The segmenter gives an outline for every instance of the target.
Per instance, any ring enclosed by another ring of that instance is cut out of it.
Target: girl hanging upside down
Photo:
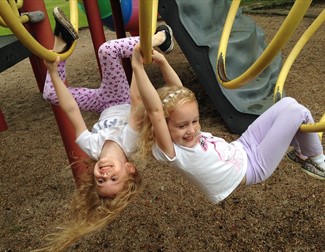
[[[45,62],[48,72],[46,78],[43,94],[44,99],[62,108],[73,125],[76,135],[76,142],[83,151],[90,157],[88,171],[81,176],[81,183],[74,196],[71,206],[73,219],[62,227],[62,231],[52,235],[48,246],[37,251],[63,251],[83,235],[94,231],[110,223],[128,204],[134,197],[140,189],[142,180],[138,170],[131,160],[131,156],[137,147],[138,134],[139,130],[138,122],[140,119],[135,112],[138,105],[141,101],[138,91],[136,81],[133,77],[130,86],[121,63],[121,59],[131,57],[134,47],[139,41],[139,37],[129,37],[121,39],[108,41],[100,46],[98,53],[102,74],[102,80],[99,88],[93,89],[81,87],[67,87],[64,83],[66,76],[65,62],[58,57],[55,62]],[[59,53],[68,50],[78,35],[65,15],[59,8],[55,8],[53,13],[56,21],[54,51]],[[173,49],[172,31],[167,25],[161,25],[152,39],[152,45],[157,46],[167,54]],[[179,79],[167,62],[164,56],[160,55],[160,61],[159,65],[167,85],[180,85]],[[93,126],[92,131],[88,130],[80,110],[91,111],[100,113],[99,121]]]

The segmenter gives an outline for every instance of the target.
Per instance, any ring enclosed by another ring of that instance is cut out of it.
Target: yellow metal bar
[[[304,132],[325,132],[325,114],[323,114],[323,115],[319,122],[318,123],[308,124],[303,124],[300,126],[300,130]]]
[[[17,4],[16,2],[17,9],[21,9],[23,6],[23,0],[16,0]]]
[[[13,13],[12,9],[7,1],[0,1],[0,15],[4,21],[11,30],[15,35],[22,43],[26,47],[34,54],[43,59],[50,61],[55,61],[58,55],[60,55],[61,59],[64,60],[68,58],[71,54],[76,46],[76,42],[73,43],[70,49],[66,52],[62,54],[58,54],[54,52],[49,50],[38,43],[25,28],[21,22],[21,20]],[[72,2],[76,2],[76,0],[70,0],[70,5],[74,8],[71,13],[75,16],[71,18],[74,20],[78,20],[77,13],[77,4]]]
[[[7,27],[6,23],[4,21],[1,17],[0,15],[0,26]]]
[[[152,36],[155,32],[157,24],[158,8],[158,0],[151,0],[153,1],[152,12],[152,34],[151,32]]]
[[[294,47],[291,51],[284,64],[283,65],[278,77],[275,87],[274,92],[274,103],[282,98],[283,89],[286,78],[296,58],[299,54],[304,46],[317,30],[325,21],[325,10],[323,10],[319,15],[303,34]]]
[[[77,0],[73,0],[72,2],[71,0],[69,1],[70,13],[70,21],[76,31],[78,32],[79,25],[78,20],[79,22],[78,15],[78,5]]]
[[[218,66],[218,62],[219,60],[219,65],[222,64],[225,66],[226,62],[225,62],[227,47],[232,27],[235,20],[236,14],[240,5],[241,0],[233,0],[228,12],[227,16],[222,33],[219,46],[217,60],[217,68]],[[222,83],[221,79],[227,78],[226,75],[225,71],[222,73],[224,76],[223,78],[219,78],[219,82]]]
[[[290,53],[283,66],[281,70],[275,87],[274,94],[274,101],[276,102],[282,98],[283,87],[287,76],[290,69],[296,58],[299,54],[304,46],[321,25],[325,22],[325,9],[319,15],[303,34],[294,47]],[[301,131],[308,132],[320,132],[320,138],[322,138],[322,134],[325,130],[325,113],[319,123],[311,124],[303,124],[300,128]]]
[[[284,22],[268,46],[262,54],[249,69],[247,69],[242,75],[230,81],[227,77],[225,64],[226,54],[226,45],[228,42],[230,32],[223,33],[220,43],[221,48],[218,52],[217,61],[217,66],[216,68],[218,81],[226,88],[233,89],[243,86],[255,78],[271,63],[274,58],[288,41],[291,37],[299,24],[310,5],[313,0],[296,0]],[[229,18],[234,18],[236,8],[230,8]],[[232,22],[226,22],[224,29],[231,29],[234,19]],[[231,4],[235,6],[239,5],[240,0],[233,0]],[[222,37],[228,35],[228,38],[224,38]]]
[[[23,0],[9,0],[8,2],[13,12],[19,17],[20,15],[18,9],[22,8],[23,4]],[[27,16],[21,16],[20,18],[22,23],[28,22],[29,21],[29,17]],[[0,26],[7,27],[6,23],[4,21],[0,15]]]
[[[158,2],[154,0],[139,0],[139,23],[140,43],[141,51],[143,55],[144,60],[144,64],[148,64],[152,63],[152,46],[153,24],[153,16],[154,2]]]
[[[15,0],[8,0],[8,2],[12,10],[17,17],[21,16],[20,15],[18,9],[17,4]]]
[[[24,23],[22,24],[29,22],[30,20],[28,15],[21,15],[20,18],[21,23]]]

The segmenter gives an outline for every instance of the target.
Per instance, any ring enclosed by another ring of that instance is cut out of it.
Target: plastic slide
[[[255,79],[251,81],[246,85],[237,89],[226,89],[220,85],[217,79],[216,72],[216,64],[220,38],[222,33],[227,14],[231,4],[230,0],[204,0],[200,1],[196,0],[159,0],[158,11],[165,22],[172,27],[174,34],[176,40],[199,79],[209,95],[212,102],[231,131],[238,134],[242,133],[248,126],[253,121],[273,103],[273,93],[278,74],[281,68],[281,54],[277,55],[271,64]],[[264,32],[254,22],[251,18],[242,14],[241,9],[239,9],[234,22],[228,44],[226,60],[228,77],[232,79],[240,75],[251,66],[266,48],[266,44],[264,38]]]

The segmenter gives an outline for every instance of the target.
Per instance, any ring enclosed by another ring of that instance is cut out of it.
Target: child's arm
[[[132,73],[132,76],[130,88],[131,106],[130,113],[129,126],[134,130],[138,132],[140,131],[138,124],[138,123],[141,119],[136,111],[138,106],[141,102],[141,96],[140,96],[138,88],[136,79],[134,75],[134,73]]]
[[[60,106],[67,116],[72,124],[74,128],[76,133],[76,137],[78,137],[83,131],[87,129],[86,125],[83,119],[79,108],[78,105],[73,97],[59,76],[57,66],[60,61],[59,56],[55,62],[48,62],[44,61],[45,64],[48,70],[52,80],[59,102]]]
[[[153,50],[152,58],[153,62],[154,62],[159,65],[159,67],[165,81],[166,86],[178,86],[182,87],[183,86],[181,81],[179,77],[174,70],[170,65],[164,56],[164,55],[155,50]]]
[[[159,96],[156,90],[153,86],[148,77],[145,71],[143,64],[143,58],[141,54],[140,47],[138,44],[134,49],[132,60],[132,65],[135,78],[138,86],[139,93],[142,99],[142,101],[151,121],[156,138],[156,142],[163,152],[171,158],[175,157],[175,153],[172,140],[169,132],[166,120],[164,114],[161,101]]]

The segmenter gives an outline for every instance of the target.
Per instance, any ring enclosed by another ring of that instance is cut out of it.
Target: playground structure
[[[218,56],[217,51],[219,47],[218,42],[224,27],[230,28],[225,23],[227,12],[223,11],[231,8],[228,0],[220,1],[206,0],[198,5],[196,0],[187,1],[171,0],[159,0],[158,11],[166,23],[173,28],[175,37],[192,67],[205,87],[226,123],[234,133],[241,133],[261,113],[273,103],[272,92],[281,66],[280,55],[275,52],[273,61],[266,67],[262,73],[251,75],[252,80],[246,86],[230,90],[222,86],[222,81],[218,80],[216,64]],[[265,49],[263,33],[249,18],[242,15],[241,11],[236,11],[232,40],[228,41],[227,59],[224,53],[224,59],[227,63],[227,72],[231,73],[230,78],[234,78],[248,68]],[[27,46],[33,54],[29,56],[40,91],[42,92],[46,71],[41,58],[53,59],[58,55],[48,51],[52,48],[53,40],[52,32],[47,16],[43,22],[35,24],[26,23],[24,25],[16,19],[10,23],[11,18],[7,16],[9,9],[0,7],[0,17],[5,17],[7,25],[14,26],[18,23],[20,28],[12,29],[19,40],[25,41],[27,36]],[[52,106],[70,163],[77,161],[74,157],[84,157],[85,155],[74,142],[74,133],[71,125],[59,107]],[[88,19],[89,26],[95,53],[105,40],[100,11],[96,1],[90,0],[84,0],[83,2]],[[121,11],[118,1],[111,0],[111,5],[117,37],[125,37],[125,33]],[[147,39],[152,35],[148,31],[154,29],[153,21],[149,22],[140,21],[140,39],[146,39],[145,57],[150,64],[150,51],[146,50],[151,48],[151,39]],[[40,10],[46,12],[44,2],[36,0],[34,1],[25,1],[21,11],[33,11]],[[77,28],[77,9],[76,1],[70,1],[70,14],[73,25]],[[153,6],[148,4],[139,9],[140,20],[148,13],[154,13]],[[74,165],[72,171],[76,181],[84,168],[80,165]],[[28,47],[34,48],[29,42],[34,40],[45,48],[32,50]],[[131,69],[128,61],[125,67],[128,76],[131,77]],[[25,26],[34,37],[30,37],[21,30]],[[141,26],[150,23],[151,27],[141,30]],[[318,124],[317,131],[324,130],[323,124]],[[64,57],[68,57],[74,49],[74,45]],[[0,112],[0,126],[5,122],[2,116]],[[250,44],[256,44],[255,51],[250,48]],[[203,21],[211,22],[213,19],[213,25],[209,25]],[[325,20],[322,16],[322,20],[318,22],[319,26]],[[148,20],[155,20],[152,14]],[[146,1],[139,1],[139,6]],[[45,54],[39,56],[39,51]],[[239,60],[238,55],[244,55]]]
[[[23,23],[17,8],[21,7],[20,11],[25,12],[40,11],[47,13],[44,1],[35,0],[33,1],[21,1],[9,0],[0,2],[0,23],[9,27],[20,42],[19,47],[23,45],[28,48],[31,53],[29,57],[32,67],[40,92],[43,91],[46,73],[46,69],[43,63],[43,59],[54,61],[59,54],[63,60],[70,56],[75,47],[76,41],[66,53],[58,54],[50,50],[53,46],[54,38],[47,14],[46,13],[43,21],[38,23],[30,23],[26,19]],[[60,107],[51,105],[52,107],[70,164],[72,164],[72,172],[77,184],[79,184],[79,179],[85,168],[84,164],[76,162],[87,157],[75,143],[75,134],[72,126]],[[89,27],[94,47],[94,51],[97,52],[100,45],[106,41],[104,33],[103,26],[97,2],[92,0],[84,0],[83,2],[88,20]],[[140,1],[139,5],[143,7],[142,23],[143,29],[139,29],[143,39],[149,43],[142,42],[146,47],[147,54],[146,59],[149,64],[150,60],[148,48],[151,49],[151,37],[156,23],[155,22],[152,13],[157,13],[158,2],[149,6],[144,4],[146,1]],[[126,37],[122,17],[119,1],[111,1],[117,37]],[[76,0],[70,0],[70,19],[74,27],[78,30],[78,9]],[[2,112],[0,110],[0,130],[6,130],[7,126]],[[131,66],[130,62],[124,61],[124,66],[130,82],[131,74]],[[99,73],[100,69],[98,55],[95,53],[97,58]],[[11,58],[16,58],[16,55],[12,52]],[[20,61],[16,59],[10,66]],[[25,54],[21,59],[26,58]],[[146,24],[150,24],[149,28]],[[146,39],[150,36],[150,40]]]
[[[120,0],[120,8],[122,16],[122,20],[126,31],[128,31],[133,36],[139,35],[139,0]],[[104,0],[97,0],[99,10],[103,25],[109,28],[110,30],[115,31],[115,25],[112,8],[110,1]],[[81,10],[85,13],[85,8],[82,0],[78,0],[78,5]]]
[[[307,1],[296,1],[292,7],[286,19],[274,37],[265,50],[254,63],[244,73],[232,80],[228,79],[226,74],[225,65],[226,51],[232,25],[234,21],[236,13],[237,13],[240,1],[233,1],[228,14],[223,32],[220,40],[220,44],[218,53],[216,70],[219,83],[224,87],[232,89],[241,87],[248,83],[252,79],[257,77],[273,60],[294,33],[309,7],[312,1],[312,0]],[[319,16],[315,20],[305,32],[292,50],[289,56],[281,70],[278,80],[274,89],[274,103],[282,98],[283,86],[287,75],[291,66],[303,47],[314,33],[325,21],[325,10],[323,10]],[[325,130],[325,126],[323,122],[324,114],[319,123],[311,124],[303,124],[300,129],[301,131],[312,132],[320,132],[320,138],[322,138],[321,132]]]
[[[213,103],[231,131],[235,133],[242,133],[252,121],[274,103],[273,93],[281,66],[281,60],[280,49],[286,44],[298,25],[312,1],[296,1],[285,21],[273,41],[272,47],[265,45],[263,31],[249,18],[243,15],[239,8],[240,0],[229,1],[225,0],[218,1],[210,0],[201,1],[199,5],[195,0],[184,1],[178,0],[159,0],[159,13],[165,22],[173,28],[175,38],[193,69],[208,92]],[[324,116],[319,123],[312,125],[302,125],[301,129],[307,131],[322,132],[325,128]],[[312,30],[316,30],[324,21],[324,10],[312,26]],[[313,35],[310,31],[302,37],[305,42]],[[227,61],[227,73],[221,66],[225,66]],[[221,77],[222,72],[226,77],[225,82]],[[236,81],[234,88],[229,87]],[[295,57],[298,55],[297,50],[294,51]],[[230,31],[232,37],[229,39]],[[281,42],[280,47],[277,42]]]

